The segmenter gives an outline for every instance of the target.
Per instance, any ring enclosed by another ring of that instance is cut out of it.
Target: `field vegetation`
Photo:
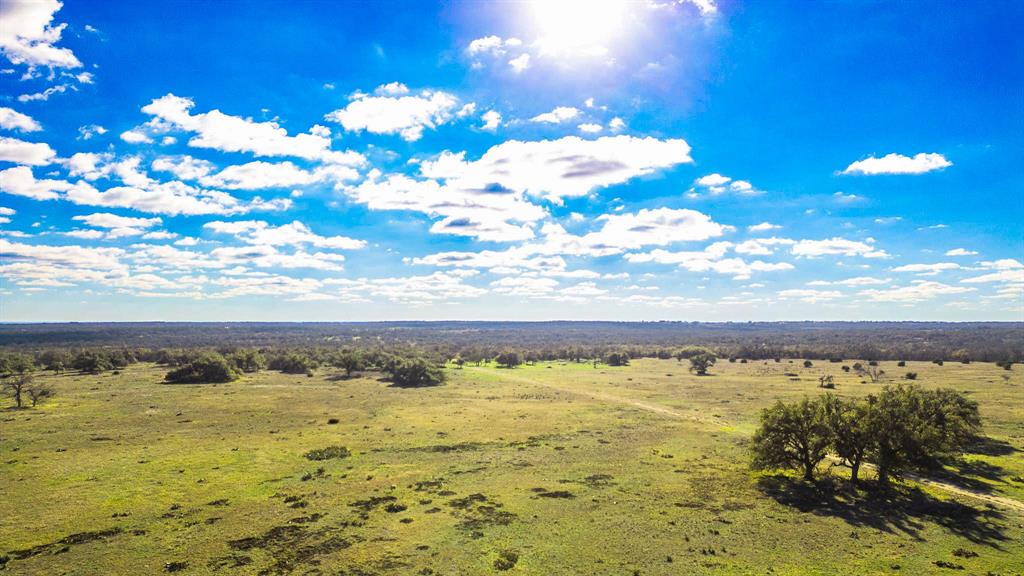
[[[657,350],[653,358],[624,345],[590,357],[545,359],[538,351],[510,348],[481,359],[465,348],[442,355],[415,345],[181,349],[18,349],[0,354],[0,374],[10,394],[0,422],[0,565],[11,574],[490,574],[939,574],[962,568],[971,574],[1020,574],[1024,567],[1024,368],[1013,363],[855,359],[737,358],[705,346]],[[814,456],[805,462],[765,439],[796,424],[809,430]],[[26,379],[50,392],[18,409],[10,384]],[[885,440],[900,438],[895,461],[884,460]],[[897,426],[909,414],[928,426]]]

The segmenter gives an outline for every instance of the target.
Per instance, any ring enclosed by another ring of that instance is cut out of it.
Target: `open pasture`
[[[311,377],[262,372],[222,385],[163,385],[164,368],[136,364],[116,374],[46,376],[58,394],[38,409],[0,412],[0,564],[9,574],[493,574],[1008,574],[1024,573],[1024,372],[1019,365],[1009,372],[989,363],[880,363],[890,384],[915,371],[921,387],[952,386],[979,402],[989,440],[945,480],[961,488],[1019,504],[1009,507],[939,487],[907,483],[893,498],[850,489],[840,482],[808,486],[785,476],[751,472],[748,445],[760,409],[776,401],[821,393],[819,375],[834,374],[839,395],[863,395],[881,388],[826,361],[719,362],[708,377],[690,375],[684,362],[645,359],[626,367],[554,362],[509,369],[488,366],[451,369],[444,387],[396,389],[371,374],[349,379],[328,368]]]

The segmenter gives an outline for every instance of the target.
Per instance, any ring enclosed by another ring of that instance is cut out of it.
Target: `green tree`
[[[689,371],[699,376],[707,375],[709,368],[714,365],[716,361],[716,357],[712,354],[704,352],[696,355],[689,358],[690,364]]]
[[[498,365],[507,368],[513,368],[523,363],[522,360],[518,352],[512,351],[504,351],[498,355],[495,359]]]
[[[826,422],[832,439],[832,450],[840,460],[840,464],[851,469],[851,480],[855,485],[858,481],[860,469],[874,443],[874,431],[871,425],[871,405],[863,400],[847,400],[828,394],[823,401]]]
[[[605,363],[611,366],[615,367],[628,366],[630,362],[630,358],[628,354],[624,352],[610,352],[605,358]]]
[[[441,368],[421,357],[400,358],[395,361],[389,370],[393,384],[400,387],[418,387],[433,386],[441,384],[445,381],[445,373]]]
[[[221,383],[233,381],[239,377],[239,373],[222,355],[212,352],[207,352],[201,354],[185,364],[167,373],[165,380],[170,383]]]
[[[332,358],[332,365],[342,369],[345,371],[346,378],[351,378],[355,372],[365,369],[365,363],[362,354],[356,350],[342,350]]]
[[[823,400],[805,398],[796,404],[786,404],[779,401],[773,406],[762,411],[760,425],[753,438],[754,466],[759,469],[794,468],[801,470],[805,479],[813,480],[814,469],[827,457],[832,438],[826,417]]]

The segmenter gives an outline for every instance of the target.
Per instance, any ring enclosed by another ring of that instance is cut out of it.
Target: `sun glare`
[[[606,52],[610,44],[620,37],[628,26],[630,1],[626,0],[535,0],[531,3],[532,13],[540,42],[545,50],[554,52],[598,55]]]

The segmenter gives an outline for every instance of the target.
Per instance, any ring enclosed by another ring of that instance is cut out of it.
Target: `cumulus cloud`
[[[574,119],[579,116],[580,112],[577,108],[571,107],[559,106],[549,112],[540,114],[530,119],[533,122],[557,124]]]
[[[713,272],[725,275],[732,275],[736,280],[749,279],[753,273],[791,270],[794,266],[785,262],[778,262],[772,263],[759,260],[749,262],[739,258],[724,258],[729,250],[735,246],[730,242],[715,242],[702,250],[696,251],[680,251],[674,252],[660,249],[656,249],[646,253],[634,253],[626,254],[625,259],[632,263],[650,263],[671,264],[692,272]]]
[[[581,132],[589,134],[595,134],[600,132],[603,130],[603,126],[601,124],[593,123],[584,123],[577,126]]]
[[[351,132],[365,131],[376,134],[400,134],[405,141],[415,141],[421,139],[424,129],[434,129],[450,121],[454,117],[458,104],[458,99],[452,94],[442,91],[425,90],[416,95],[393,96],[389,95],[373,96],[357,93],[346,107],[333,111],[326,115],[325,119],[341,124],[344,129]]]
[[[944,256],[968,256],[977,255],[978,252],[961,248],[955,248],[957,249],[952,249],[945,252]]]
[[[755,225],[748,226],[748,231],[753,233],[769,231],[782,228],[781,226],[767,222],[763,222]]]
[[[56,0],[5,0],[0,6],[0,51],[12,64],[29,66],[30,73],[36,67],[61,68],[72,69],[83,65],[70,49],[57,46],[67,24],[53,24],[54,16],[62,7],[62,3]]]
[[[814,258],[829,255],[847,256],[852,257],[857,256],[867,258],[888,258],[889,254],[882,250],[872,246],[873,240],[869,239],[865,242],[848,240],[840,237],[834,237],[830,239],[818,240],[800,240],[791,247],[791,254],[800,257]]]
[[[480,127],[481,129],[486,130],[494,131],[500,126],[502,118],[501,114],[494,110],[489,110],[480,117],[484,122]]]
[[[38,200],[49,200],[56,199],[60,196],[59,192],[64,192],[74,187],[71,183],[61,180],[47,179],[37,180],[34,176],[32,170],[26,166],[19,166],[0,171],[0,191],[13,195],[22,196]]]
[[[89,140],[96,136],[101,136],[107,133],[108,131],[104,126],[94,124],[78,127],[79,139],[84,140]]]
[[[276,121],[256,122],[249,118],[227,115],[216,109],[209,112],[194,114],[190,112],[196,106],[191,99],[168,94],[155,100],[142,108],[143,112],[155,118],[143,126],[135,129],[141,133],[162,133],[174,129],[196,133],[187,143],[192,147],[213,149],[226,152],[245,152],[267,157],[293,157],[354,166],[363,164],[366,160],[361,154],[348,151],[344,152],[331,150],[331,140],[329,128],[317,125],[312,127],[309,132],[291,136]]]
[[[876,175],[881,174],[920,174],[953,166],[942,154],[934,153],[918,153],[912,157],[891,153],[880,158],[873,156],[851,163],[841,174],[847,174]]]
[[[319,248],[342,249],[360,249],[366,246],[365,241],[342,236],[334,236],[326,237],[313,233],[308,226],[298,220],[279,226],[274,226],[264,221],[249,220],[232,222],[216,221],[205,223],[203,227],[218,233],[231,234],[247,244],[275,246],[292,245],[292,246],[309,245]]]
[[[109,213],[94,213],[89,215],[81,215],[71,218],[76,221],[80,221],[94,228],[105,228],[107,232],[101,232],[94,230],[66,232],[66,235],[82,238],[97,239],[101,237],[111,239],[132,236],[139,236],[147,233],[146,229],[162,224],[161,218],[145,218],[125,217]]]
[[[208,175],[214,171],[215,165],[211,162],[186,155],[180,156],[165,156],[156,158],[151,165],[152,169],[159,172],[167,172],[172,174],[179,179],[189,181],[198,179]]]
[[[41,125],[28,115],[18,112],[11,108],[7,107],[0,107],[0,128],[25,132],[34,132],[42,130]]]
[[[17,164],[37,166],[51,164],[56,158],[56,153],[47,143],[32,143],[13,138],[0,136],[0,161],[12,162]]]
[[[696,179],[692,188],[688,191],[687,196],[695,198],[705,194],[716,196],[731,192],[737,194],[744,196],[754,196],[763,194],[763,191],[757,190],[750,182],[743,180],[735,180],[730,177],[717,173],[712,173]]]
[[[464,152],[457,153],[445,152],[436,160],[422,163],[421,171],[425,177],[444,181],[451,187],[473,190],[503,189],[517,193],[544,196],[557,203],[561,198],[582,196],[595,189],[625,182],[635,177],[680,164],[692,162],[689,145],[682,139],[635,138],[630,136],[608,136],[590,140],[569,136],[557,140],[527,141],[509,140],[491,148],[477,161],[466,161]]]

